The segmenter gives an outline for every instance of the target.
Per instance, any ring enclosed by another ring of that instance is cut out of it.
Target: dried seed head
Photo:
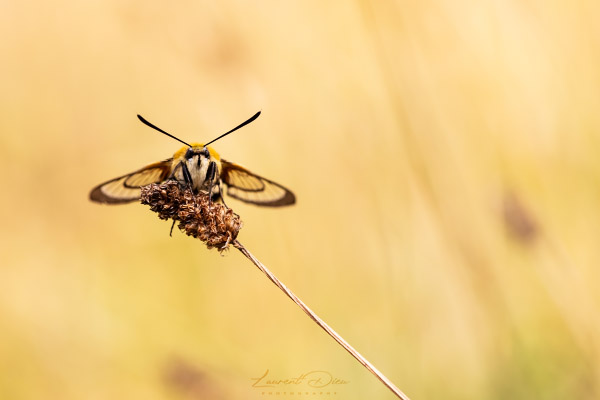
[[[208,195],[204,193],[194,194],[191,189],[183,186],[175,180],[169,180],[159,184],[151,184],[141,188],[141,203],[150,206],[151,211],[158,213],[159,218],[165,220],[172,219],[178,222],[178,227],[188,235],[198,238],[206,244],[209,249],[215,247],[221,251],[227,249],[228,245],[235,240],[242,226],[242,222],[239,216],[230,209],[220,203],[211,202]]]

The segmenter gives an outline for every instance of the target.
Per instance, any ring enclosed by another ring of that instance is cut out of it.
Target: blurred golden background
[[[413,399],[591,399],[600,397],[600,252],[597,242],[600,235],[600,2],[434,0],[418,2],[231,2],[57,1],[1,1],[0,160],[3,172],[0,245],[0,399],[391,399],[395,396],[344,351],[235,250],[223,257],[177,231],[169,238],[170,223],[159,220],[142,205],[104,206],[88,202],[88,191],[98,183],[171,156],[181,145],[139,123],[136,113],[187,141],[208,141],[262,109],[260,119],[214,145],[222,156],[293,189],[299,201],[293,208],[269,209],[228,201],[246,222],[239,239],[328,323]],[[305,384],[280,386],[271,395],[251,384],[268,369],[271,378],[289,378],[320,369],[349,383],[325,388],[330,394],[315,393]]]

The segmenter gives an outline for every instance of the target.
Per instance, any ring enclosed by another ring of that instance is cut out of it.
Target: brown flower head
[[[227,249],[230,243],[235,240],[242,226],[242,222],[239,216],[223,204],[210,201],[208,194],[202,193],[195,194],[191,189],[174,180],[169,180],[159,184],[151,184],[141,188],[141,203],[150,206],[151,211],[158,213],[159,218],[165,220],[172,219],[178,222],[178,227],[188,235],[198,238],[206,244],[209,249],[215,247],[221,251]]]

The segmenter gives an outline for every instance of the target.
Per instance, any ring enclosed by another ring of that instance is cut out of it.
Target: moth
[[[291,205],[295,203],[295,196],[290,190],[279,184],[256,174],[238,164],[222,159],[216,151],[208,145],[252,122],[260,115],[260,110],[255,115],[236,127],[205,144],[199,143],[187,143],[152,124],[139,115],[140,121],[152,128],[184,144],[171,158],[148,165],[133,172],[123,175],[100,184],[93,188],[90,194],[90,201],[107,204],[122,204],[140,200],[140,188],[153,183],[160,183],[166,180],[173,179],[178,181],[183,185],[187,185],[196,193],[201,192],[209,194],[212,201],[223,202],[224,185],[226,189],[227,196],[244,202],[261,206],[276,207]]]

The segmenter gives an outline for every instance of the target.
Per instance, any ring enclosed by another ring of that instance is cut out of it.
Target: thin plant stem
[[[324,330],[339,344],[350,353],[353,357],[373,374],[400,399],[405,400],[410,400],[408,396],[406,395],[364,357],[349,344],[326,323],[320,318],[307,306],[290,290],[269,270],[241,244],[238,240],[234,240],[232,244],[245,256],[296,304],[316,323]]]

